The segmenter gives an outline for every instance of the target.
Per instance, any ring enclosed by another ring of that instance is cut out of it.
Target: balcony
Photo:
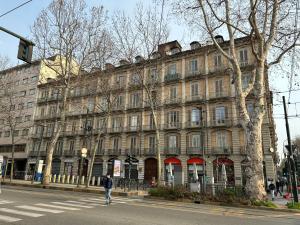
[[[66,112],[66,116],[78,116],[82,114],[85,114],[80,111],[68,111],[70,112]],[[85,113],[86,115],[86,112]]]
[[[122,90],[126,88],[126,83],[124,82],[116,82],[116,83],[112,85],[112,89],[115,90]]]
[[[37,103],[42,103],[47,102],[48,97],[41,97],[37,99]]]
[[[104,134],[105,133],[106,133],[108,129],[104,127],[102,128],[93,129],[93,134],[99,134],[100,132]]]
[[[229,91],[221,91],[217,92],[210,92],[209,98],[211,99],[226,98],[230,97],[229,95]]]
[[[216,127],[225,127],[223,126],[227,127],[232,125],[232,120],[230,119],[219,119],[217,120],[212,120],[211,122],[211,126]]]
[[[240,63],[240,67],[245,67],[249,65],[248,61],[241,61]]]
[[[165,99],[165,104],[181,104],[182,103],[182,99],[179,97],[175,97],[177,98],[169,98]]]
[[[52,95],[48,97],[47,100],[48,101],[53,101],[62,100],[62,95]]]
[[[165,155],[180,155],[180,148],[178,147],[165,147],[164,151]]]
[[[202,121],[190,121],[186,122],[186,123],[185,127],[188,128],[201,128],[205,127],[205,123]]]
[[[129,155],[128,154],[132,156],[140,156],[140,150],[137,148],[129,148],[131,149],[126,149],[125,151],[125,155]]]
[[[228,155],[232,154],[232,148],[229,146],[224,146],[222,147],[212,147],[211,150],[211,154],[216,155]]]
[[[154,84],[158,84],[161,83],[161,78],[159,74],[155,75],[157,76],[149,76],[146,81],[146,84],[150,85]]]
[[[135,126],[130,126],[126,127],[126,132],[136,132],[141,131],[141,126],[139,125]]]
[[[190,155],[203,155],[203,147],[187,147],[187,154]]]
[[[176,122],[172,123],[164,124],[164,129],[180,129],[182,127],[180,122],[178,122],[174,123]]]
[[[108,149],[108,152],[107,150],[106,155],[111,156],[120,156],[121,154],[121,149]]]
[[[129,104],[127,105],[127,109],[137,109],[142,108],[142,102],[134,104]]]
[[[155,126],[153,125],[143,125],[143,131],[154,131],[155,130]]]
[[[200,95],[186,96],[186,100],[184,101],[189,102],[193,102],[204,101],[205,100],[204,96],[203,96],[199,94]]]
[[[186,79],[198,78],[199,77],[202,75],[200,71],[186,71],[185,76]]]
[[[112,111],[121,111],[125,110],[125,105],[115,105],[112,107]]]
[[[112,127],[114,128],[109,128],[108,131],[110,133],[119,133],[123,131],[123,127]]]
[[[95,154],[97,156],[101,156],[105,155],[105,149],[100,148],[100,149],[97,150]]]
[[[40,158],[41,157],[45,157],[46,155],[46,151],[40,151],[38,154],[38,151],[30,151],[28,154],[29,157],[37,157],[39,153]]]
[[[155,148],[145,148],[144,151],[144,156],[153,156],[151,157],[156,156],[156,152],[157,152]]]
[[[78,131],[74,131],[76,130],[72,131],[66,131],[62,134],[64,134],[64,136],[76,136],[78,133]]]
[[[164,83],[165,81],[165,83],[175,81],[177,81],[181,79],[181,74],[177,73],[173,73],[175,74],[169,74],[165,75]]]
[[[60,157],[62,155],[62,151],[58,151],[56,149],[53,153],[53,156]]]

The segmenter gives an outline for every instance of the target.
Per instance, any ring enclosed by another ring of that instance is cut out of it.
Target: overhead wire
[[[0,18],[18,9],[19,8],[20,8],[25,5],[34,0],[28,0],[28,1],[23,3],[12,9],[0,15]]]

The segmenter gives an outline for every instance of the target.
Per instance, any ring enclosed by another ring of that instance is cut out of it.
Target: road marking
[[[100,204],[101,203],[95,203],[97,202],[91,203],[90,203],[78,201],[68,200],[70,201],[65,201],[69,203],[82,204],[89,204],[91,206],[96,206]]]
[[[81,199],[79,200],[84,202],[91,203],[99,203],[99,202],[104,200],[101,199],[96,200],[98,201],[94,200],[84,199]]]
[[[12,217],[0,215],[0,221],[10,222],[14,222],[22,220],[22,219]]]
[[[65,212],[61,210],[57,210],[51,209],[43,208],[32,206],[26,205],[22,205],[20,206],[15,206],[18,208],[26,209],[36,211],[46,212],[55,213],[60,213]]]
[[[21,215],[31,217],[35,217],[33,218],[44,216],[44,214],[30,213],[32,212],[21,211],[12,209],[4,208],[0,208],[1,213],[2,212],[5,212],[13,214]]]
[[[71,206],[83,208],[93,208],[93,206],[80,205],[74,204],[63,202],[52,202],[50,203],[61,205]]]
[[[6,204],[15,203],[13,201],[1,200],[0,201],[0,205],[2,204]]]
[[[78,208],[63,206],[53,205],[49,204],[39,203],[34,205],[40,206],[54,208],[58,209],[73,210],[81,210]]]

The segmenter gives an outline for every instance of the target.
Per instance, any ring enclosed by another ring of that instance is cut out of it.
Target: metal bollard
[[[84,183],[85,178],[86,177],[82,176],[81,183],[82,186]]]
[[[76,176],[76,184],[78,184],[79,180],[79,176]]]
[[[57,178],[57,183],[60,183],[61,181],[61,175],[59,174]]]
[[[49,179],[51,184],[51,182],[54,182],[52,180],[53,176],[51,173]]]
[[[75,180],[75,176],[73,175],[72,174],[71,180],[71,184],[74,184]]]
[[[95,184],[95,176],[93,176],[92,179],[92,186],[96,185]]]
[[[70,182],[70,175],[67,175],[66,182],[68,185]]]
[[[53,183],[57,182],[56,181],[56,174],[54,174],[53,177]]]
[[[100,175],[97,180],[97,186],[100,186],[101,179]]]
[[[62,184],[66,183],[65,182],[65,175],[62,175]]]

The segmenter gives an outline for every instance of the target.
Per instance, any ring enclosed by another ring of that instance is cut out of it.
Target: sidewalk
[[[84,185],[80,185],[80,187],[77,187],[77,185],[67,184],[55,183],[51,183],[47,186],[43,185],[39,182],[34,182],[32,185],[31,181],[19,180],[12,180],[12,182],[9,181],[9,179],[4,180],[6,181],[1,181],[1,184],[4,185],[18,186],[25,187],[42,188],[47,189],[58,190],[67,191],[80,192],[93,193],[104,194],[104,189],[103,187],[95,186],[91,186],[87,188]],[[138,191],[136,190],[128,191],[124,191],[124,189],[117,188],[113,188],[112,191],[112,195],[115,196],[144,196],[148,194],[148,192],[143,190]]]
[[[282,196],[281,197],[279,193],[276,198],[276,195],[274,201],[272,201],[275,204],[280,208],[286,208],[286,205],[287,203],[292,201],[293,200],[291,196],[289,199],[287,199]],[[267,196],[270,201],[271,201],[272,197],[271,196],[269,193]],[[300,198],[300,193],[298,196],[299,200]],[[285,192],[284,194],[286,194]]]

